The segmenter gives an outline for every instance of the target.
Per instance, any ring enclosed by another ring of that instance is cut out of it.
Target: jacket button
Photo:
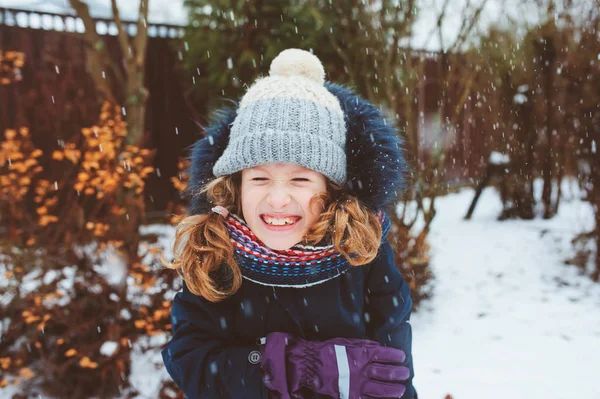
[[[255,350],[251,351],[248,357],[248,361],[252,364],[259,364],[261,360],[261,354],[259,351]]]

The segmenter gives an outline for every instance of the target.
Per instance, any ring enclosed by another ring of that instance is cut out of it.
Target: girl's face
[[[270,163],[242,170],[241,197],[243,216],[248,226],[259,239],[268,247],[275,250],[283,250],[288,249],[301,241],[314,223],[318,220],[322,205],[317,202],[309,210],[309,202],[315,194],[327,192],[327,185],[325,176],[315,171],[296,164],[278,163]]]

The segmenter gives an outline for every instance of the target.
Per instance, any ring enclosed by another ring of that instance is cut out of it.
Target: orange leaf
[[[83,182],[78,182],[74,184],[74,189],[78,191],[82,191],[84,189],[85,185]]]
[[[86,356],[87,357],[83,357],[80,361],[80,366],[86,368],[97,368],[98,364],[97,363],[92,361]]]
[[[5,130],[5,136],[7,140],[13,140],[16,135],[16,131],[13,129],[9,129]]]
[[[44,206],[46,207],[50,207],[55,206],[58,201],[58,197],[53,197],[55,198],[46,198],[44,201]]]
[[[52,215],[43,215],[38,222],[40,226],[46,226],[51,223],[54,223],[58,221],[58,219],[56,216]]]
[[[37,316],[30,316],[24,319],[27,324],[30,324],[39,320],[41,319]]]
[[[68,350],[64,353],[65,357],[72,357],[76,355],[77,354],[77,350],[73,348]]]
[[[147,324],[145,320],[136,320],[134,323],[134,325],[137,327],[135,328],[142,329]]]
[[[7,370],[9,367],[11,363],[11,358],[7,357],[2,357],[4,358],[0,358],[0,367],[3,369]]]
[[[25,367],[25,368],[20,369],[19,374],[20,377],[29,378],[33,377],[34,375],[34,374],[29,368]]]

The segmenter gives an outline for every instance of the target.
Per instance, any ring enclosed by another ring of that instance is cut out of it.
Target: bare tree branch
[[[83,22],[85,30],[83,34],[84,40],[88,44],[89,54],[91,58],[89,65],[91,76],[95,83],[96,88],[101,94],[105,98],[110,102],[117,103],[116,99],[107,81],[102,75],[102,65],[110,65],[110,58],[106,50],[104,42],[96,32],[96,24],[89,12],[88,5],[80,0],[69,0],[71,6],[76,12]],[[122,78],[119,70],[113,70],[117,79]]]
[[[147,37],[148,17],[148,9],[149,11],[148,2],[150,0],[140,0],[139,14],[137,26],[137,31],[135,40],[136,62],[136,66],[143,66],[145,61]]]
[[[327,31],[328,38],[331,45],[338,55],[342,60],[347,70],[348,75],[349,75],[352,82],[356,82],[356,77],[353,70],[352,65],[348,57],[343,50],[338,44],[333,34],[329,31]]]
[[[449,3],[449,0],[445,0],[442,10],[439,16],[438,17],[436,24],[438,35],[440,43],[440,47],[441,51],[444,51],[444,44],[442,30],[442,25],[445,18],[447,7]]]
[[[400,37],[401,37],[405,30],[405,28],[401,31],[398,29],[394,29],[392,40],[392,44],[390,50],[386,56],[385,65],[395,64],[395,59],[398,53],[397,49]],[[398,6],[392,23],[396,23],[399,21],[401,10],[402,12],[402,7]],[[415,0],[411,0],[409,4],[413,4],[411,3]],[[392,24],[392,27],[395,28],[394,24]]]
[[[124,30],[116,0],[111,0],[111,2],[113,17],[117,26],[118,36],[122,54],[124,60],[128,60],[131,56],[129,38],[128,40],[127,32]],[[127,62],[123,63],[127,66]]]
[[[471,89],[477,75],[477,71],[471,70],[466,80],[461,97],[454,108],[449,124],[452,128],[455,127],[462,108],[463,108],[471,92]],[[442,150],[439,157],[433,164],[434,168],[438,169],[443,166],[447,155],[447,148],[448,148],[453,135],[447,133],[441,146]],[[441,177],[441,173],[434,176],[433,186],[437,185]]]
[[[464,18],[463,23],[460,30],[458,35],[452,47],[452,51],[457,51],[464,42],[478,21],[482,11],[487,4],[488,0],[484,0],[476,10],[471,18]],[[468,27],[466,22],[468,19]]]

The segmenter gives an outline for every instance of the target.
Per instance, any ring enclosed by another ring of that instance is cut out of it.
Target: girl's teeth
[[[273,225],[277,225],[294,224],[295,220],[294,220],[290,218],[280,219],[268,218],[266,217],[264,218],[267,224]]]

